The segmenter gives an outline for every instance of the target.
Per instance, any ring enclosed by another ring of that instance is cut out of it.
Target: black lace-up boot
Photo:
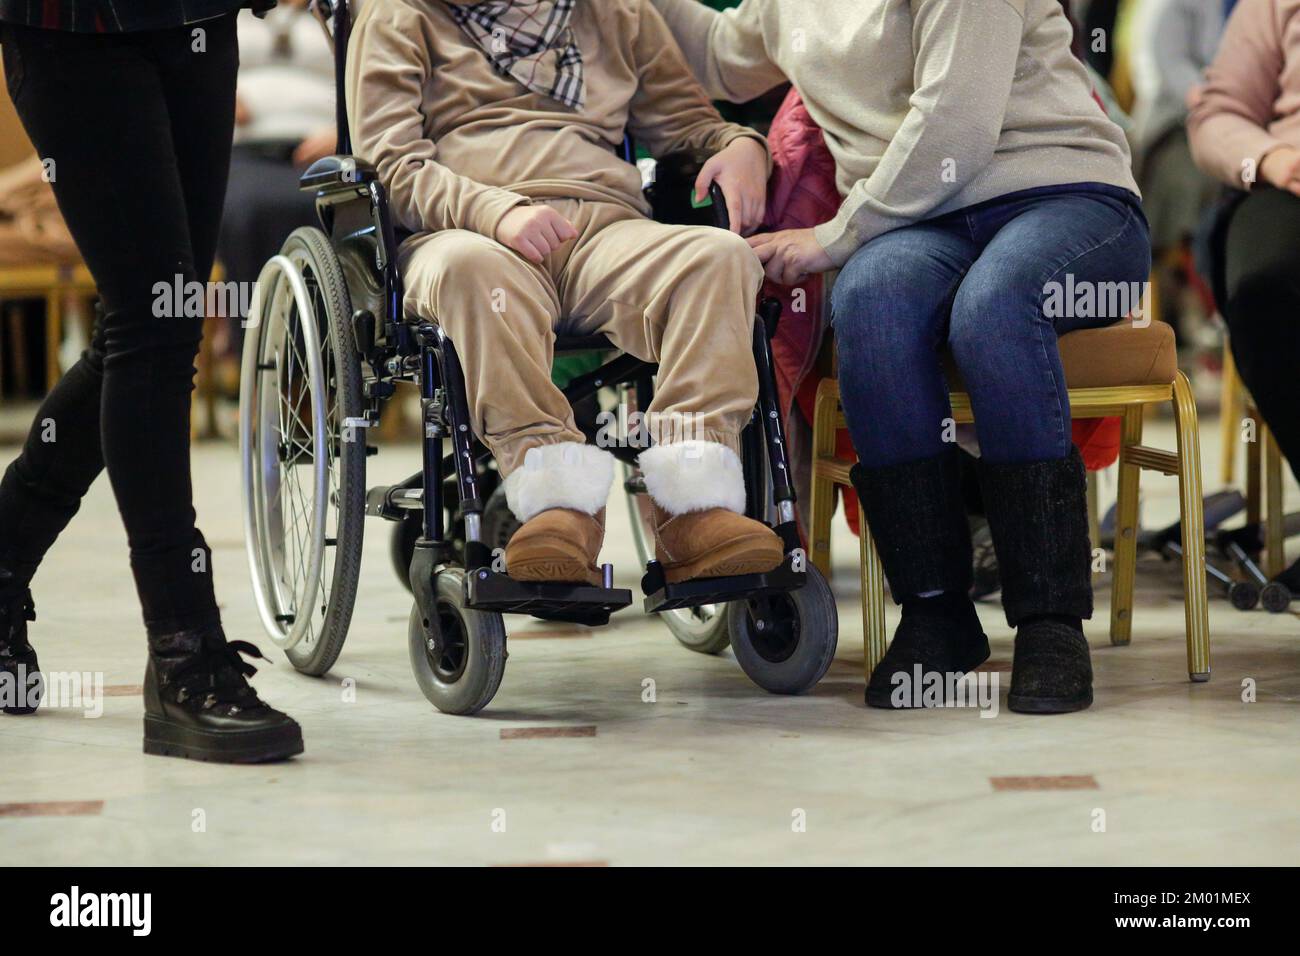
[[[27,623],[36,619],[30,592],[26,586],[18,586],[16,577],[5,568],[0,567],[0,712],[11,715],[25,715],[33,713],[37,708],[43,693],[44,684],[35,652],[28,640]]]
[[[1085,709],[1093,702],[1090,651],[1081,624],[1092,613],[1091,561],[1084,464],[1076,447],[1064,459],[1011,464],[980,464],[981,485],[1001,574],[1003,603],[1009,625],[1017,629],[1008,707],[1024,713],[1062,713]]]
[[[262,702],[246,679],[257,671],[239,655],[265,659],[254,645],[241,641],[227,642],[218,624],[207,628],[149,637],[150,656],[144,681],[144,752],[214,762],[251,763],[282,760],[303,752],[301,729],[293,719]]]
[[[918,685],[939,674],[945,698],[953,676],[969,672],[989,658],[990,649],[969,594],[972,580],[971,540],[962,492],[960,462],[954,449],[934,458],[879,468],[853,467],[851,474],[895,600],[902,606],[902,619],[883,659],[872,672],[864,697],[868,706],[900,710],[928,704]]]

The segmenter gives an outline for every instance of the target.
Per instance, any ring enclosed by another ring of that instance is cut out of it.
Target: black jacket
[[[117,33],[174,28],[225,14],[246,6],[261,14],[275,6],[276,0],[0,0],[0,23],[11,23],[34,27],[92,33]]]

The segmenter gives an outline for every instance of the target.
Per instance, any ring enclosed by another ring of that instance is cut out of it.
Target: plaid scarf
[[[585,99],[582,58],[569,23],[576,0],[484,0],[476,3],[446,3],[452,17],[467,35],[484,50],[498,74],[511,76],[531,91],[551,98],[575,110],[582,109]]]

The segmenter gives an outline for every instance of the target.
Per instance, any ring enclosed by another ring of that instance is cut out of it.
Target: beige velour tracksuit
[[[659,378],[646,423],[661,447],[687,437],[700,474],[676,509],[668,489],[661,504],[674,511],[720,506],[743,511],[743,487],[735,451],[758,394],[751,344],[754,303],[762,277],[761,265],[742,237],[715,228],[671,226],[650,221],[638,170],[615,154],[626,130],[655,156],[690,147],[716,151],[737,138],[758,133],[723,121],[690,73],[666,26],[648,0],[578,2],[570,20],[584,63],[587,102],[576,112],[495,72],[484,52],[464,35],[440,0],[368,0],[353,29],[347,71],[348,106],[357,155],[376,163],[397,224],[418,232],[399,249],[408,311],[437,322],[456,345],[464,367],[473,424],[505,472],[513,510],[523,519],[547,507],[565,506],[591,512],[604,504],[613,466],[609,453],[579,446],[585,440],[550,374],[555,334],[605,334],[622,351],[660,365]],[[503,215],[522,203],[549,203],[574,225],[579,235],[536,266],[493,238]],[[640,456],[649,478],[655,462],[672,452],[657,448]],[[566,482],[572,486],[567,500],[554,486]],[[537,475],[509,477],[536,464]]]

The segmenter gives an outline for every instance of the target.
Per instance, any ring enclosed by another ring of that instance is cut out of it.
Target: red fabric
[[[769,190],[764,230],[811,228],[834,217],[842,201],[836,186],[836,168],[821,131],[807,111],[797,91],[792,87],[773,120],[768,136],[774,164]],[[820,275],[806,280],[798,287],[781,286],[766,280],[762,294],[780,299],[783,306],[782,318],[772,345],[780,403],[787,416],[797,402],[805,420],[812,423],[815,394],[820,380],[813,368],[821,345],[824,283]],[[1107,467],[1117,459],[1120,441],[1120,419],[1075,420],[1072,424],[1073,441],[1078,445],[1089,471]],[[858,530],[857,500],[851,489],[843,489],[846,513],[855,534]],[[837,453],[852,457],[852,446],[845,429],[837,437]]]
[[[773,120],[768,137],[775,167],[769,183],[767,210],[763,228],[768,231],[811,227],[833,218],[842,201],[835,184],[836,168],[819,127],[813,121],[796,91],[792,87]],[[806,280],[798,287],[785,287],[766,280],[761,294],[782,300],[782,317],[773,345],[778,390],[783,409],[788,412],[798,389],[811,370],[821,343],[824,283],[820,275]]]
[[[1087,469],[1091,471],[1098,471],[1110,466],[1118,459],[1121,445],[1121,419],[1116,417],[1091,419],[1077,419],[1072,422],[1072,437],[1074,444],[1078,446]]]

